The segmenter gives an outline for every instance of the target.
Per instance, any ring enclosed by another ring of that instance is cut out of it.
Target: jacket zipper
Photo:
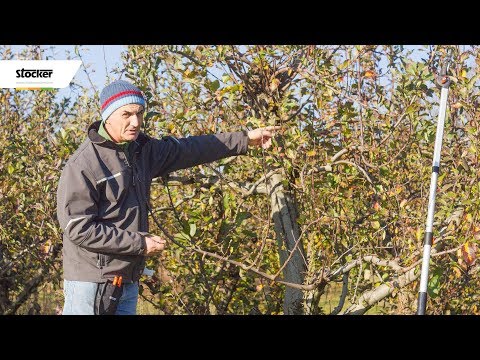
[[[106,266],[106,258],[104,254],[97,253],[97,267],[101,269]]]
[[[134,168],[133,170],[133,167],[131,165],[130,161],[129,161],[127,152],[125,151],[121,151],[124,153],[126,162],[127,162],[127,166],[132,170],[132,183],[135,188]],[[137,197],[138,199],[138,196]]]
[[[131,169],[132,173],[132,183],[139,206],[140,210],[140,226],[143,226],[143,221],[142,223],[143,218],[142,213],[143,211],[141,203],[141,200],[138,192],[142,190],[141,189],[135,185],[135,171],[136,166],[135,159],[135,153],[134,153],[132,162],[131,164],[128,158],[128,154],[124,151],[124,152],[128,167]],[[135,268],[133,268],[132,279],[135,277]],[[137,177],[137,178],[139,182],[138,175]],[[132,165],[133,162],[133,167]]]
[[[135,194],[137,198],[138,203],[140,207],[140,224],[143,225],[142,219],[143,221],[142,210],[143,210],[141,204],[142,200],[140,195],[139,197],[139,191],[141,191],[141,189],[140,188],[136,186],[136,180],[140,182],[140,181],[137,174],[137,178],[135,178],[136,172],[135,154],[134,154],[132,163],[129,161],[127,153],[124,150],[124,152],[128,167],[131,169],[132,173],[132,184],[135,189]]]

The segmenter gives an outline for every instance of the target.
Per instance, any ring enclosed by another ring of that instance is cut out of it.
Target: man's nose
[[[131,116],[130,121],[130,125],[135,126],[133,127],[138,127],[140,123],[140,116],[136,114],[135,114]]]

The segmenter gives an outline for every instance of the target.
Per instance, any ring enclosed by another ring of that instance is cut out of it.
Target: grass
[[[328,314],[338,305],[342,290],[342,283],[332,283],[327,286],[325,292],[321,297],[319,302],[319,306],[323,309],[324,313]],[[366,314],[371,315],[376,315],[385,314],[385,312],[388,312],[388,304],[384,301],[379,303],[367,311]],[[345,311],[351,304],[347,295],[342,311]]]
[[[63,306],[63,290],[55,287],[51,284],[45,284],[37,294],[33,295],[31,299],[21,306],[17,312],[17,314],[25,315],[29,314],[40,315],[58,315]],[[338,283],[329,284],[320,299],[319,306],[323,309],[324,313],[329,314],[338,304],[341,293],[342,284]],[[138,315],[160,315],[161,311],[152,304],[144,300],[140,296],[137,308]],[[383,314],[388,311],[388,304],[385,302],[378,304],[365,313],[371,315],[378,314]],[[343,310],[347,309],[351,305],[347,297]]]

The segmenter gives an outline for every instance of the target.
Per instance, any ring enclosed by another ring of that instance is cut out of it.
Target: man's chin
[[[138,137],[139,133],[134,133],[136,134],[125,134],[124,137],[124,141],[135,141]]]

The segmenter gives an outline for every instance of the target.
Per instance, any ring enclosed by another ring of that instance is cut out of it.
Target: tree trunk
[[[7,268],[7,261],[4,261],[4,255],[3,257],[4,248],[3,244],[0,244],[0,314],[4,314],[4,313],[10,304],[9,295],[9,287],[11,286],[11,282],[9,279],[5,279],[9,273],[7,271],[3,271],[4,268]]]
[[[284,188],[282,182],[283,178],[281,174],[275,174],[269,178],[269,194],[271,199],[272,213],[278,246],[281,266],[283,266],[292,253],[293,254],[286,265],[283,270],[283,276],[285,281],[298,284],[303,283],[306,270],[304,249],[301,240],[295,249],[295,245],[299,237],[299,229],[297,221],[297,214],[294,204],[290,195]],[[284,314],[303,314],[303,292],[299,289],[295,289],[287,286],[284,299]]]

